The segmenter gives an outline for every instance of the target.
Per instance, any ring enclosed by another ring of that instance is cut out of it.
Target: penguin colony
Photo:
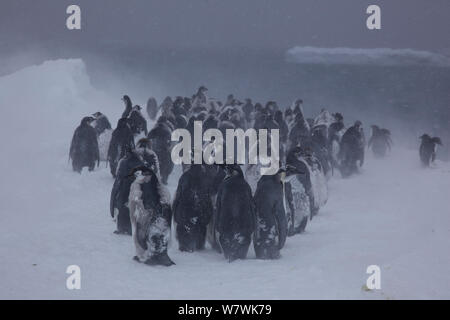
[[[208,97],[206,88],[202,85],[192,97],[166,97],[159,106],[153,97],[148,100],[146,110],[149,119],[156,122],[149,132],[140,106],[133,105],[129,96],[123,96],[125,109],[114,130],[106,116],[99,112],[84,118],[74,132],[69,154],[74,171],[81,173],[84,166],[91,172],[102,160],[108,163],[114,180],[110,198],[110,213],[116,225],[114,233],[132,236],[136,250],[134,260],[145,264],[170,266],[174,264],[167,253],[172,225],[175,230],[179,250],[187,252],[203,250],[207,242],[230,262],[245,258],[252,241],[257,259],[277,259],[288,237],[302,233],[310,221],[327,201],[328,195],[327,180],[338,171],[345,178],[357,173],[363,165],[366,142],[361,121],[345,128],[343,114],[322,110],[316,118],[305,118],[300,98],[282,111],[273,100],[263,105],[247,98],[243,103],[230,94],[225,103]],[[215,127],[225,134],[225,129],[278,129],[280,140],[280,168],[275,175],[260,175],[260,165],[214,164],[183,164],[173,201],[166,187],[168,179],[175,167],[171,159],[171,133],[178,128],[186,129],[193,134],[194,121],[202,121],[204,131]],[[392,145],[391,132],[372,124],[372,134],[367,144],[376,158],[383,158],[390,150]],[[420,162],[427,168],[435,159],[437,145],[442,145],[440,138],[423,134],[419,150]]]

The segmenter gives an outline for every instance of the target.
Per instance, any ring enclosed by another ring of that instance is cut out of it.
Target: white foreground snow
[[[0,79],[0,103],[2,114],[0,126],[2,178],[0,188],[0,298],[51,299],[91,299],[110,298],[161,299],[355,299],[450,298],[450,214],[449,209],[450,165],[439,162],[436,168],[424,170],[419,167],[417,152],[398,148],[385,160],[375,160],[369,155],[362,174],[348,179],[333,178],[330,182],[328,203],[307,227],[306,233],[288,239],[280,260],[270,261],[255,260],[252,248],[247,260],[230,263],[209,248],[200,253],[179,253],[174,236],[169,254],[177,265],[170,267],[152,267],[132,261],[134,250],[131,237],[113,235],[114,225],[109,214],[109,198],[113,180],[104,163],[93,174],[85,171],[80,175],[72,172],[67,157],[71,137],[82,116],[100,111],[106,114],[114,127],[123,107],[120,101],[121,92],[110,98],[95,91],[90,85],[82,62],[78,60],[48,62],[40,66],[28,68]],[[381,290],[367,291],[363,289],[367,279],[366,268],[373,263],[381,267]],[[66,267],[74,264],[81,267],[81,290],[66,290]],[[171,190],[175,189],[179,170],[170,179]]]

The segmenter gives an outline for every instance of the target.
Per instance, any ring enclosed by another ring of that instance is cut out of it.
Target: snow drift
[[[448,210],[448,198],[450,166],[439,162],[437,168],[426,170],[419,169],[417,150],[409,151],[398,147],[385,160],[374,160],[368,155],[363,173],[351,179],[331,178],[328,203],[308,226],[307,233],[288,238],[280,260],[270,261],[256,260],[252,249],[248,259],[230,264],[220,255],[209,249],[193,254],[179,252],[174,244],[168,254],[178,265],[169,268],[145,266],[132,261],[134,247],[130,237],[113,235],[114,225],[109,215],[109,197],[113,179],[103,164],[93,172],[73,173],[67,161],[68,150],[73,132],[83,116],[99,110],[107,115],[114,127],[123,107],[119,99],[122,93],[105,94],[92,87],[82,60],[58,60],[27,68],[0,79],[0,83],[2,171],[0,197],[0,298],[51,299],[127,298],[144,299],[247,299],[354,298],[377,299],[416,298],[450,298],[450,258],[447,253],[450,246],[450,216]],[[366,268],[374,263],[381,267],[381,290],[367,291],[363,288],[367,278]],[[76,264],[81,267],[81,290],[66,290],[67,266]],[[178,167],[168,181],[173,193],[180,171]]]
[[[399,49],[381,48],[369,49],[347,48],[329,48],[307,47],[301,47],[297,46],[290,49],[286,52],[286,61],[291,62],[305,64],[319,64],[332,65],[336,64],[353,65],[397,66],[425,66],[450,67],[450,57],[431,52],[408,49]]]

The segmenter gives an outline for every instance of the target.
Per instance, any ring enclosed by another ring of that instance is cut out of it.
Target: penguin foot
[[[168,266],[175,265],[175,263],[171,260],[167,254],[161,254],[161,255],[150,257],[146,262],[145,260],[145,264],[150,265],[159,265]]]
[[[295,229],[292,225],[291,226],[288,230],[288,232],[287,236],[290,237],[295,235],[296,234]]]
[[[128,231],[122,231],[116,230],[112,233],[119,235],[130,235],[132,234]]]
[[[306,215],[302,220],[299,227],[298,228],[298,233],[303,233],[305,230],[307,224],[308,218]]]

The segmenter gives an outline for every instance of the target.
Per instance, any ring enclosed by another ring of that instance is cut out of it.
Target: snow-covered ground
[[[377,160],[368,155],[362,174],[348,179],[333,178],[330,182],[330,194],[328,203],[307,227],[307,233],[289,238],[280,259],[273,261],[256,260],[251,249],[247,260],[227,263],[223,257],[210,249],[192,254],[178,252],[174,236],[169,254],[177,265],[170,267],[151,267],[132,261],[134,247],[130,237],[113,235],[114,225],[109,214],[109,198],[113,180],[104,163],[93,174],[85,171],[80,175],[72,172],[67,157],[71,137],[82,116],[101,110],[108,115],[114,127],[123,107],[120,101],[122,91],[112,98],[92,88],[81,60],[59,60],[28,68],[0,79],[0,104],[2,112],[0,123],[2,177],[0,187],[0,298],[53,299],[89,299],[112,298],[161,299],[355,299],[450,298],[450,198],[450,164],[437,163],[435,168],[424,170],[419,167],[417,151],[396,147],[390,156],[383,160]],[[365,291],[366,267],[375,264],[381,267],[381,290]],[[81,267],[81,290],[66,289],[66,267],[75,264]],[[171,191],[176,187],[179,170],[170,179]]]

